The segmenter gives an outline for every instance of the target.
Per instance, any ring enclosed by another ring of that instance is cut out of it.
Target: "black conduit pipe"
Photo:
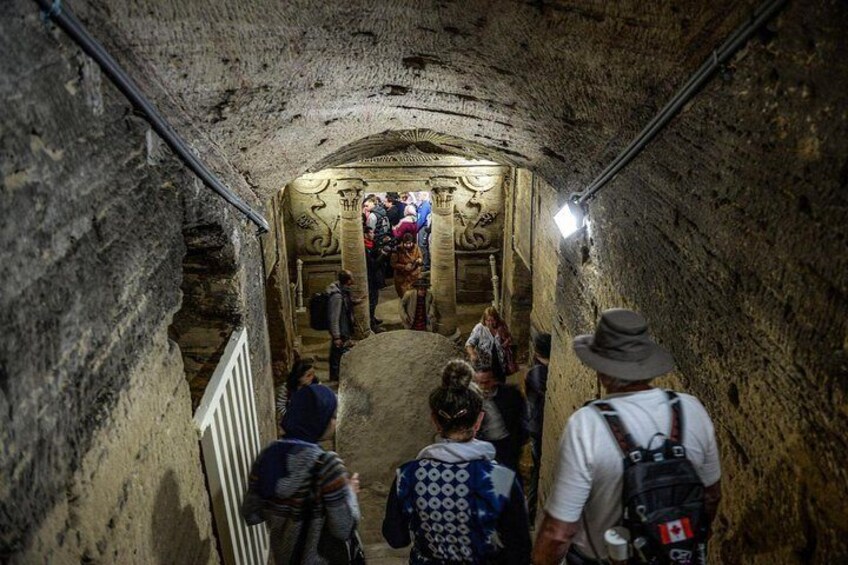
[[[751,16],[749,20],[734,31],[721,46],[714,50],[712,54],[663,108],[643,129],[634,139],[588,186],[586,190],[573,196],[578,204],[583,205],[593,198],[595,194],[635,157],[699,90],[714,73],[718,69],[733,56],[738,49],[766,22],[771,19],[789,0],[766,0]]]
[[[141,92],[137,86],[100,43],[98,43],[60,0],[35,0],[41,9],[45,20],[49,19],[68,34],[81,49],[96,62],[113,83],[146,118],[152,128],[167,144],[172,150],[207,186],[240,211],[257,226],[259,234],[269,232],[269,224],[263,216],[254,210],[229,188],[223,184],[211,170],[195,156],[181,136],[176,132],[155,107]]]

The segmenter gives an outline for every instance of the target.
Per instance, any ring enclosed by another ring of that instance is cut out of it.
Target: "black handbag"
[[[318,545],[318,554],[332,565],[365,565],[366,562],[364,552],[358,531],[355,528],[347,540],[340,540],[329,534],[326,527],[324,527],[319,538]]]
[[[365,565],[366,561],[359,534],[355,526],[347,540],[341,540],[330,534],[325,521],[320,534],[317,547],[318,554],[331,565]],[[324,452],[316,461],[311,471],[313,489],[312,487],[313,496],[310,500],[304,514],[307,524],[311,523],[312,517],[316,502],[320,496],[317,487],[317,472],[326,460],[328,453]]]

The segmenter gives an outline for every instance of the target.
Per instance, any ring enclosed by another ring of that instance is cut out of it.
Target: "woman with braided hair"
[[[494,461],[495,450],[491,443],[474,439],[483,419],[483,399],[476,385],[472,384],[473,368],[465,361],[455,360],[448,363],[442,371],[442,385],[433,390],[429,398],[431,417],[440,437],[436,443],[424,448],[415,460],[403,464],[398,470],[389,495],[382,530],[384,537],[392,547],[399,548],[413,544],[410,556],[410,564],[455,563],[482,563],[525,564],[530,562],[531,545],[527,512],[523,494],[515,472]]]

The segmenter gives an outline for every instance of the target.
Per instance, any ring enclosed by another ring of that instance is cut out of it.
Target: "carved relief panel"
[[[457,250],[468,251],[500,250],[504,230],[503,219],[504,204],[502,175],[485,175],[483,176],[467,176],[459,177],[459,188],[454,192],[455,242]]]
[[[290,184],[289,200],[290,206],[289,210],[295,226],[294,233],[298,255],[321,257],[336,255],[340,252],[338,223],[339,219],[339,199],[337,193],[330,189],[331,180],[313,180],[297,179]]]
[[[438,168],[441,175],[429,176],[438,169],[425,168],[416,171],[434,200],[434,212],[438,211],[438,195],[431,184],[440,178],[455,188],[444,196],[451,199],[455,224],[455,247],[459,252],[491,252],[500,250],[502,244],[504,200],[503,188],[505,168],[499,173],[497,167],[491,167],[477,175],[468,167],[455,167],[448,166]],[[339,178],[328,178],[339,173],[331,170],[326,178],[300,178],[290,183],[288,189],[288,212],[292,228],[295,255],[307,260],[335,256],[340,253],[340,231],[339,226],[342,204],[346,201],[334,184]],[[365,179],[375,177],[374,186],[397,188],[402,181],[409,187],[409,171],[378,166],[362,172]],[[357,205],[347,213],[358,214],[359,200],[355,198]],[[393,173],[404,180],[393,183]]]

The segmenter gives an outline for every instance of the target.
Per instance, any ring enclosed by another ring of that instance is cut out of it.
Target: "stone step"
[[[386,564],[395,564],[408,563],[409,555],[409,549],[394,549],[383,543],[372,543],[370,544],[364,544],[363,547],[367,562],[369,565],[377,563]]]

